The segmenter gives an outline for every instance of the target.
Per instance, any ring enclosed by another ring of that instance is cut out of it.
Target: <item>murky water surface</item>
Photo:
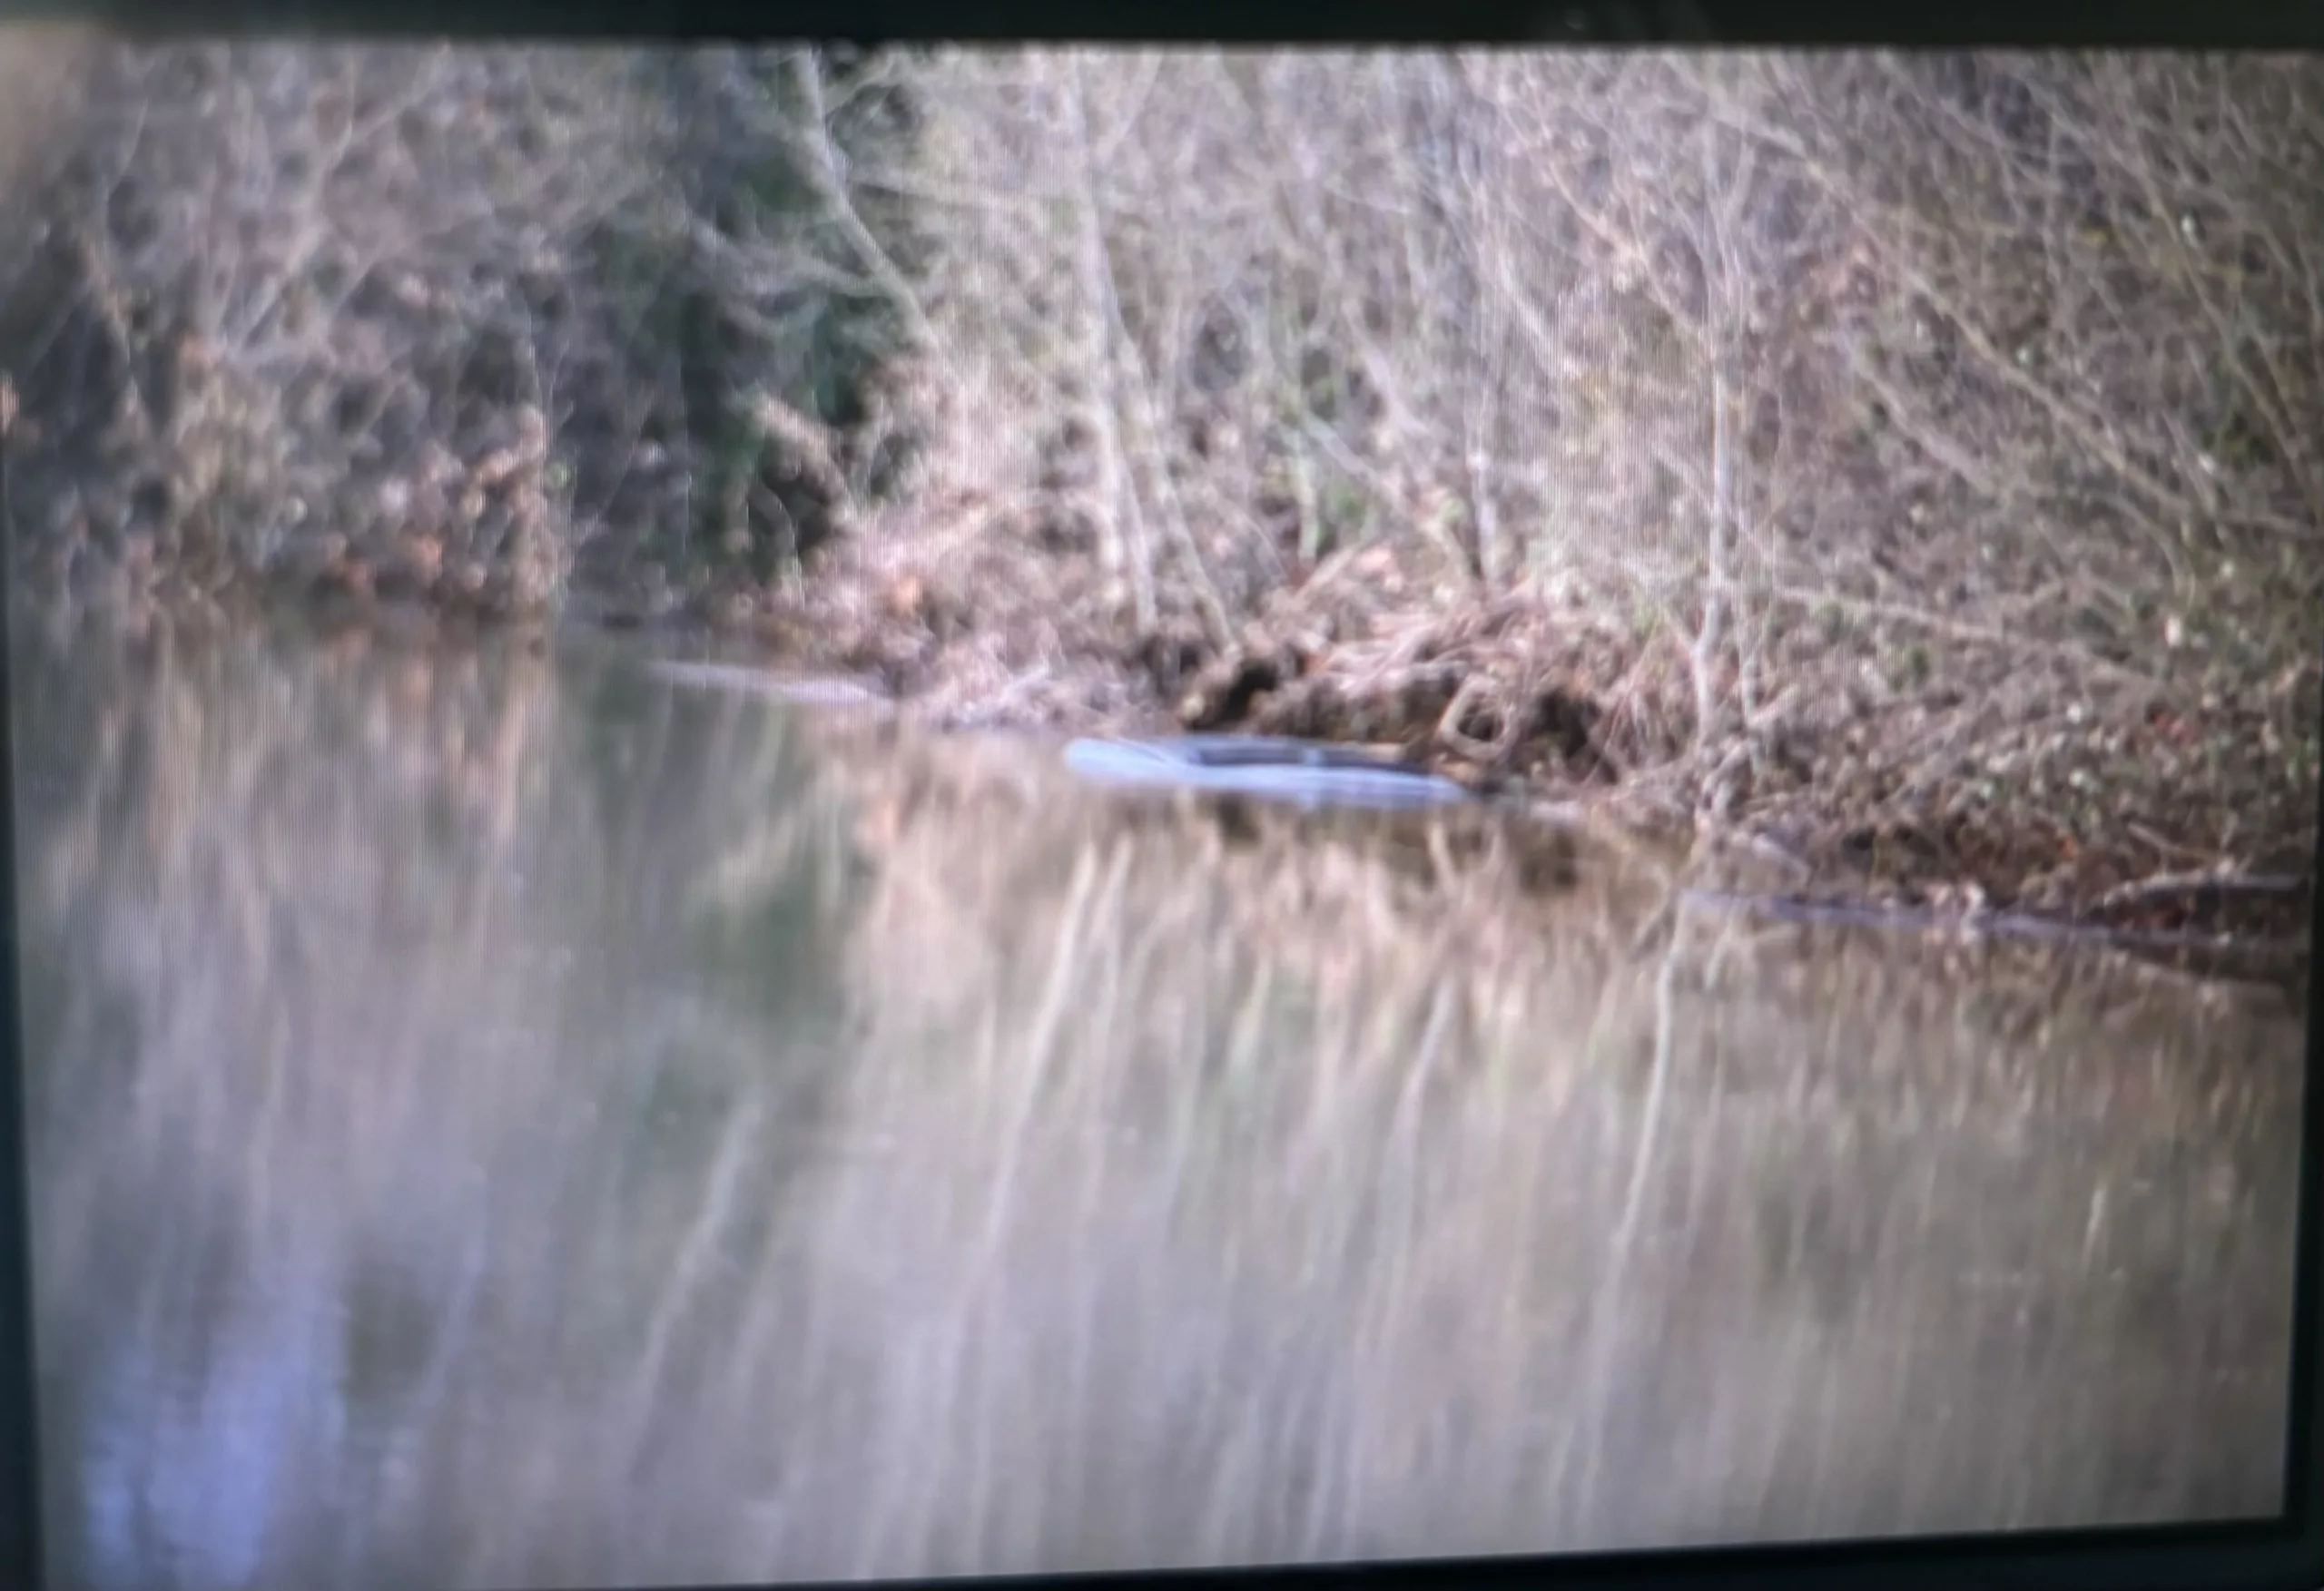
[[[620,655],[251,638],[21,642],[16,719],[48,1518],[59,1585],[101,1587],[577,1586],[1475,1553],[2270,1514],[2280,1495],[2301,1015],[2272,993],[2209,987],[2058,947],[1959,948],[1677,910],[1651,861],[1455,811],[1347,819],[1092,791],[1036,741],[924,742],[873,720],[652,675]]]

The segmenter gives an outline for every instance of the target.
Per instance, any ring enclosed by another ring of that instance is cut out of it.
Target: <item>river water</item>
[[[2097,954],[1748,923],[1672,904],[1666,866],[1610,846],[1457,813],[1340,820],[1084,790],[1039,741],[928,741],[869,718],[669,682],[605,647],[450,647],[370,636],[32,634],[15,651],[20,859],[48,1540],[61,1586],[580,1586],[1449,1555],[2271,1514],[2280,1495],[2302,1015],[2280,992],[2193,983]]]

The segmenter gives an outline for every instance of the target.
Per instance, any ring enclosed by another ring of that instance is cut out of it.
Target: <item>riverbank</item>
[[[2158,679],[2145,693],[2042,692],[2020,676],[2004,700],[1973,647],[1929,648],[1916,693],[1873,688],[1867,673],[1890,662],[1875,640],[1804,625],[1784,636],[1768,712],[1694,741],[1687,653],[1673,634],[1610,617],[1619,593],[1577,582],[1448,594],[1411,561],[1374,549],[1283,587],[1225,647],[1186,627],[1145,632],[1105,605],[1102,573],[1069,555],[1032,554],[1009,538],[890,534],[832,550],[805,582],[771,593],[730,588],[649,621],[617,611],[517,624],[343,590],[106,593],[88,604],[18,606],[20,622],[119,624],[149,639],[288,621],[321,632],[360,632],[425,650],[517,629],[537,649],[562,641],[716,660],[699,683],[843,709],[876,706],[925,729],[1108,735],[1224,729],[1393,750],[1496,802],[1636,836],[1746,917],[2022,936],[2057,924],[2153,962],[2274,982],[2299,976],[2310,923],[2316,792],[2280,765],[2315,736],[2315,670],[2193,719],[2180,716],[2189,686]]]
[[[71,590],[19,564],[20,613],[108,614],[135,630],[243,624],[286,611],[322,627],[384,627],[420,638],[514,628],[614,634],[743,667],[836,680],[935,729],[1007,728],[1098,735],[1227,730],[1385,748],[1481,793],[1589,815],[1748,869],[1759,892],[1801,902],[1962,917],[2008,912],[2137,934],[2294,947],[2309,938],[2318,804],[2319,668],[2314,657],[2260,674],[2250,660],[2172,651],[2120,662],[1886,601],[1755,594],[1751,679],[1729,661],[1711,693],[1744,704],[1701,730],[1693,639],[1700,610],[1648,605],[1634,582],[1575,569],[1487,586],[1419,541],[1384,542],[1329,556],[1258,593],[1223,637],[1192,591],[1164,591],[1156,620],[1141,624],[1095,549],[970,502],[897,513],[827,548],[790,580],[713,579],[683,599],[647,604],[617,581],[576,586],[562,615],[517,618],[319,575],[202,586],[150,565],[109,565]]]
[[[1000,526],[930,525],[836,549],[813,579],[770,599],[738,624],[772,663],[861,678],[928,723],[1121,733],[1222,729],[1396,748],[1410,760],[1484,793],[1574,808],[1709,852],[1748,858],[1754,874],[1792,899],[1961,915],[2014,913],[2143,935],[2299,943],[2309,936],[2317,816],[2318,666],[2314,659],[2239,682],[2220,660],[2157,653],[2124,663],[1976,629],[1895,604],[1761,600],[1753,681],[1717,680],[1719,692],[1758,700],[1699,733],[1687,614],[1640,616],[1636,592],[1577,572],[1489,587],[1460,579],[1420,548],[1381,545],[1328,560],[1267,594],[1223,643],[1206,633],[1189,598],[1182,616],[1143,628],[1110,597],[1099,560]]]

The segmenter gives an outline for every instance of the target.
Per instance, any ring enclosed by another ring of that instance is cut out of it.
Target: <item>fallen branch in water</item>
[[[2293,875],[2242,875],[2218,871],[2198,870],[2154,877],[2121,885],[2102,894],[2093,904],[2093,910],[2102,912],[2158,902],[2191,895],[2296,895],[2308,887],[2308,881]]]

